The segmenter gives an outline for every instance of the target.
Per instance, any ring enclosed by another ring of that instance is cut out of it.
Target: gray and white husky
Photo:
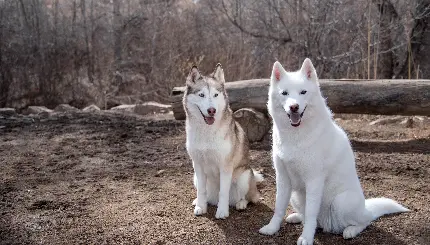
[[[242,127],[232,118],[232,112],[229,106],[227,94],[224,85],[225,81],[222,67],[219,63],[212,74],[208,76],[201,75],[196,66],[192,68],[186,80],[186,90],[183,100],[186,116],[186,146],[193,163],[194,173],[194,184],[197,190],[197,198],[193,201],[195,215],[201,215],[207,213],[207,204],[217,205],[216,219],[226,219],[229,215],[229,205],[234,206],[239,210],[244,210],[249,202],[258,202],[260,196],[256,183],[263,179],[259,173],[255,173],[249,166],[249,150],[248,141]]]

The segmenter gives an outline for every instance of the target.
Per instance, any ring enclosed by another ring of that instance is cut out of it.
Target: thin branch
[[[237,22],[236,18],[234,18],[228,14],[228,10],[226,5],[225,4],[224,0],[222,2],[222,10],[221,12],[226,16],[230,23],[234,25],[236,27],[242,32],[253,37],[257,38],[261,38],[270,39],[279,42],[283,43],[287,43],[292,42],[292,41],[291,37],[276,37],[272,35],[268,34],[264,34],[253,32],[248,30]]]

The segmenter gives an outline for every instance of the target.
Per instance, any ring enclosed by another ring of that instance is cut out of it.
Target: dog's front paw
[[[195,198],[192,203],[193,206],[196,206],[197,204],[197,198]]]
[[[279,232],[280,226],[275,224],[269,223],[269,224],[263,227],[259,230],[259,233],[265,235],[272,235],[276,233],[278,230]]]
[[[345,228],[343,232],[343,238],[346,239],[350,239],[355,237],[366,227],[364,226],[349,226]]]
[[[221,207],[219,206],[216,213],[215,217],[218,219],[224,219],[228,217],[229,217],[229,209],[228,205],[227,207]]]
[[[236,204],[236,209],[239,210],[243,210],[247,208],[248,201],[243,199],[243,200],[238,201]]]
[[[194,214],[197,216],[203,215],[203,214],[207,213],[207,206],[204,206],[204,207],[196,205],[194,210]]]
[[[302,215],[298,213],[293,213],[289,215],[288,215],[286,219],[285,219],[287,223],[293,224],[300,223],[303,221],[303,215]]]
[[[297,245],[311,245],[313,244],[313,240],[311,239],[307,239],[302,236],[301,235],[297,241]]]

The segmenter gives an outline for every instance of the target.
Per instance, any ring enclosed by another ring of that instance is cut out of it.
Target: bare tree
[[[124,103],[135,103],[150,100],[168,103],[171,87],[183,84],[184,78],[193,64],[199,65],[202,70],[211,70],[218,61],[226,68],[227,81],[268,77],[274,60],[279,60],[291,69],[296,69],[306,56],[312,59],[321,77],[328,78],[354,78],[429,77],[430,59],[426,54],[430,47],[429,24],[429,4],[427,0],[371,0],[201,0],[197,1],[181,0],[131,0],[127,1],[79,0],[2,0],[0,4],[0,106],[10,106],[22,108],[31,104],[42,104],[52,108],[59,103],[70,103],[79,107],[93,103],[108,107]]]
[[[407,62],[405,62],[398,74],[398,76],[410,78],[414,75],[413,70],[415,73],[419,72],[419,74],[415,74],[416,77],[423,77],[427,78],[430,77],[430,71],[426,68],[430,62],[430,58],[426,55],[430,50],[430,2],[426,0],[417,0],[412,13],[412,20],[413,26],[410,32],[409,36],[407,54]],[[421,67],[421,69],[417,68]]]

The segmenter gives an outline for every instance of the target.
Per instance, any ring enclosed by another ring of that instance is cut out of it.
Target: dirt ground
[[[251,166],[262,171],[266,178],[265,182],[260,186],[264,200],[242,212],[231,209],[230,216],[227,220],[215,220],[215,207],[210,207],[208,214],[202,217],[194,217],[192,203],[195,196],[192,180],[193,169],[185,148],[184,122],[167,119],[159,119],[100,113],[91,114],[77,113],[73,114],[60,114],[47,119],[18,117],[8,119],[0,117],[0,244],[295,244],[303,226],[283,224],[279,233],[273,236],[258,235],[258,230],[269,221],[273,213],[275,194],[274,172],[271,165],[270,142],[253,143],[251,149]],[[356,155],[358,172],[367,198],[383,196],[395,199],[410,209],[410,213],[386,216],[375,221],[357,238],[345,242],[341,236],[316,231],[315,244],[430,244],[430,124],[424,124],[409,128],[400,125],[368,126],[369,122],[379,116],[342,116],[338,121],[350,136]]]

